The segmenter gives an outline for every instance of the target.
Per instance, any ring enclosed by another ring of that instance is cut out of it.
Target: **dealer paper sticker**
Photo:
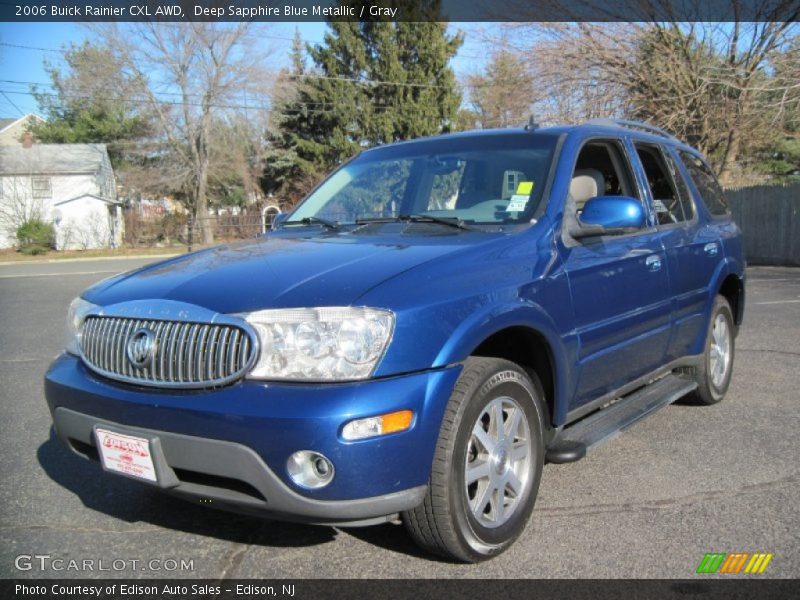
[[[98,428],[96,432],[98,445],[103,464],[107,470],[114,471],[155,482],[157,479],[150,449],[150,444],[148,439],[125,435]]]
[[[534,183],[531,181],[519,182],[516,192],[510,199],[509,203],[506,209],[506,212],[521,212],[525,210],[528,200],[533,188]]]

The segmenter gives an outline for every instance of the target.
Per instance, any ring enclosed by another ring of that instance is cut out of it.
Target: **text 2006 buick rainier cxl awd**
[[[46,374],[45,390],[57,434],[73,452],[101,462],[106,471],[127,476],[188,499],[277,519],[341,525],[367,525],[401,517],[414,539],[431,552],[464,561],[478,561],[502,553],[522,531],[533,508],[545,462],[569,462],[638,419],[690,393],[700,405],[721,401],[731,380],[735,337],[744,310],[744,265],[741,236],[712,172],[696,150],[646,124],[607,120],[568,127],[472,132],[417,140],[367,150],[337,170],[261,239],[196,252],[107,279],[86,290],[69,308],[69,345]]]

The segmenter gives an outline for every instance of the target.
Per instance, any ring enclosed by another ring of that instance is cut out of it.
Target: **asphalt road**
[[[0,577],[327,577],[408,578],[691,577],[706,552],[771,552],[775,555],[763,577],[800,577],[800,447],[797,440],[800,429],[800,269],[750,268],[746,322],[738,338],[733,382],[724,403],[711,407],[672,405],[647,419],[575,464],[546,466],[532,522],[515,546],[501,557],[479,565],[448,564],[422,555],[397,524],[349,530],[268,522],[214,511],[158,494],[135,482],[103,474],[99,467],[70,454],[50,435],[50,418],[43,398],[41,380],[48,364],[63,346],[65,309],[73,296],[94,281],[146,261],[119,260],[0,266]],[[50,555],[25,572],[14,568],[19,555]],[[170,559],[192,561],[192,571],[170,571]],[[69,569],[72,561],[94,560],[94,571]],[[39,569],[40,563],[54,559],[67,570]],[[161,560],[161,570],[142,570],[151,559]],[[124,569],[98,572],[100,558],[107,567]]]

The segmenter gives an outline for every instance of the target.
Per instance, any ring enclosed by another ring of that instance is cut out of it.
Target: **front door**
[[[577,380],[570,410],[575,409],[657,368],[663,363],[670,336],[671,303],[665,252],[656,228],[647,227],[639,232],[625,235],[590,238],[566,244],[563,256],[572,296],[575,329],[579,340]],[[569,206],[582,207],[591,195],[621,195],[642,198],[642,194],[634,182],[625,149],[620,141],[586,143],[578,156]]]

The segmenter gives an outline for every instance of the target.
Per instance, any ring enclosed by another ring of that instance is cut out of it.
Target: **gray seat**
[[[569,192],[575,203],[577,212],[581,212],[585,204],[588,200],[597,196],[605,195],[605,181],[601,171],[594,169],[579,169],[574,172],[570,185]]]

